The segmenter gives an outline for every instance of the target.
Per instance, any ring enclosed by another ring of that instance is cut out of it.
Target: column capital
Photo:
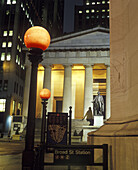
[[[63,64],[63,66],[64,68],[71,67],[72,69],[73,65],[71,64]]]

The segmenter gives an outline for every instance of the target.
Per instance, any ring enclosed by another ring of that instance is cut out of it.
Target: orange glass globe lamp
[[[25,32],[24,38],[24,42],[27,48],[33,48],[42,49],[40,50],[44,51],[49,47],[50,43],[50,39],[51,39],[48,31],[44,28],[40,26],[34,26],[30,28]]]
[[[44,100],[48,100],[50,98],[51,94],[50,90],[45,88],[41,90],[39,96],[40,94],[40,98]]]

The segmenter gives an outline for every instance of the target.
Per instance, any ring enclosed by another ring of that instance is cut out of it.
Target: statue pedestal
[[[103,120],[103,116],[94,116],[94,126],[99,127],[103,125],[104,124]]]

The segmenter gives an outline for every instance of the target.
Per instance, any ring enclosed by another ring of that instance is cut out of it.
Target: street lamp
[[[51,94],[51,92],[47,89],[45,88],[41,90],[40,93],[40,98],[42,99],[43,111],[42,119],[41,130],[41,145],[42,149],[41,156],[41,169],[44,169],[44,151],[45,137],[46,122],[46,115],[47,109],[48,99],[50,98]]]
[[[29,100],[28,113],[27,126],[26,131],[25,146],[25,150],[23,151],[22,162],[22,169],[24,170],[26,169],[31,170],[33,169],[34,161],[34,142],[35,124],[35,119],[36,103],[36,99],[37,81],[37,68],[40,61],[41,63],[42,59],[42,54],[48,47],[50,43],[50,36],[48,32],[45,28],[39,26],[35,26],[30,28],[25,32],[24,38],[24,42],[26,46],[29,50],[29,54],[28,56],[30,61],[32,65],[31,77],[30,88]]]

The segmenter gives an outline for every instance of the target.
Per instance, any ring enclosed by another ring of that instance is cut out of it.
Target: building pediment
[[[77,33],[73,33],[62,37],[53,39],[49,47],[46,51],[58,51],[67,50],[71,51],[80,50],[101,50],[109,49],[109,43],[110,45],[109,38],[109,29],[101,28],[97,27],[99,28],[89,29],[91,30],[82,31]]]

